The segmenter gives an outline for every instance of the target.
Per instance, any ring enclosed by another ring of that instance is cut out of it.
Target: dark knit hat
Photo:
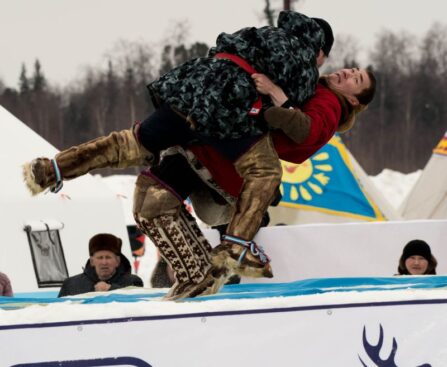
[[[89,253],[91,257],[95,252],[105,250],[110,251],[119,256],[121,253],[122,240],[114,235],[105,233],[101,233],[92,237],[89,242]]]
[[[323,19],[319,18],[311,18],[320,26],[324,33],[324,44],[321,48],[323,52],[328,57],[334,42],[334,38],[333,34],[332,29],[329,23]]]
[[[408,242],[406,246],[404,247],[402,256],[404,260],[408,259],[409,257],[417,255],[424,257],[428,262],[431,258],[431,251],[430,247],[425,241],[421,240],[413,240],[409,242]]]

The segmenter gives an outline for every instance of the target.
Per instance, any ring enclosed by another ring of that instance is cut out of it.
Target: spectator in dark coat
[[[0,272],[0,296],[5,296],[12,297],[13,295],[13,293],[10,280],[6,274]]]
[[[73,295],[96,291],[107,291],[132,286],[143,287],[143,281],[137,276],[131,274],[131,266],[129,261],[121,252],[122,240],[111,234],[102,233],[104,234],[98,234],[92,237],[89,242],[89,251],[90,257],[87,262],[83,273],[67,278],[64,282],[59,293],[58,297]]]

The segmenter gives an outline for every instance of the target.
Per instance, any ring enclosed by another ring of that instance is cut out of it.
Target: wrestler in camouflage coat
[[[289,11],[280,13],[277,27],[245,28],[233,34],[222,33],[217,39],[216,46],[211,49],[207,58],[196,58],[170,71],[148,86],[153,101],[156,106],[167,104],[186,119],[203,141],[219,147],[220,143],[217,139],[225,140],[234,139],[234,144],[227,144],[224,149],[231,150],[236,146],[245,145],[246,151],[235,159],[232,157],[237,172],[245,180],[233,211],[227,230],[228,237],[215,251],[214,263],[221,268],[227,266],[240,275],[273,277],[268,259],[260,252],[258,260],[253,258],[253,252],[249,251],[242,255],[246,248],[253,246],[252,239],[258,230],[264,213],[273,199],[275,190],[279,187],[282,172],[278,157],[275,151],[266,127],[258,118],[247,113],[258,95],[250,74],[231,60],[215,57],[222,53],[240,56],[258,72],[262,72],[283,89],[293,105],[301,105],[314,93],[318,78],[316,59],[324,43],[324,34],[317,22],[299,13]],[[242,256],[251,257],[250,266],[244,266],[241,261]],[[263,106],[270,104],[269,98],[265,98]],[[240,138],[246,139],[242,144]],[[252,250],[257,253],[259,249]]]
[[[249,63],[257,72],[265,74],[276,84],[281,87],[293,105],[300,105],[314,94],[319,75],[316,60],[324,41],[324,35],[319,25],[313,20],[297,12],[285,11],[280,13],[278,20],[278,27],[246,28],[232,34],[221,33],[217,39],[216,46],[211,49],[207,58],[198,58],[185,63],[170,71],[148,86],[155,105],[165,103],[185,116],[200,134],[207,137],[229,138],[234,139],[249,136],[261,136],[265,131],[258,118],[247,113],[258,96],[255,85],[247,72],[231,61],[213,57],[219,53],[227,53],[237,55]]]
[[[192,60],[169,72],[148,86],[156,105],[168,106],[189,122],[199,140],[209,143],[214,139],[234,139],[245,138],[246,151],[233,162],[237,172],[245,180],[237,201],[234,206],[227,232],[230,237],[209,255],[211,249],[193,220],[184,212],[181,196],[148,172],[138,177],[134,199],[134,215],[140,229],[150,237],[168,263],[172,266],[177,280],[167,297],[173,298],[192,296],[206,292],[215,292],[221,285],[212,283],[226,278],[218,273],[229,266],[231,272],[249,276],[272,276],[269,260],[252,241],[260,225],[263,214],[272,200],[281,178],[282,170],[267,129],[257,117],[247,114],[253,103],[258,97],[255,85],[248,73],[232,61],[212,56],[222,52],[240,56],[259,72],[267,75],[288,94],[293,104],[301,104],[313,94],[318,78],[316,59],[324,40],[323,32],[316,22],[301,14],[293,12],[281,12],[277,27],[245,28],[233,34],[221,34],[209,57]],[[147,145],[136,127],[93,140],[59,153],[54,159],[40,158],[26,164],[24,169],[27,185],[35,194],[65,179],[72,179],[97,168],[109,167],[124,168],[132,166],[152,164],[159,152]],[[202,266],[211,262],[218,270]]]

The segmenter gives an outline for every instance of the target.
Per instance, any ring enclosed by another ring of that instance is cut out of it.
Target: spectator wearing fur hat
[[[432,255],[430,247],[425,241],[417,239],[407,243],[400,258],[398,268],[398,275],[432,275],[436,274],[437,261],[435,257]]]
[[[131,274],[131,266],[129,261],[121,252],[122,240],[114,235],[106,233],[101,233],[92,237],[89,242],[89,258],[85,266],[83,273],[67,278],[64,282],[60,290],[58,297],[74,295],[96,291],[107,291],[132,286],[143,287],[143,282],[138,276]]]

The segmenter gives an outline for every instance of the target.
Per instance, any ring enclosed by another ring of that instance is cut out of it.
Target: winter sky
[[[113,48],[118,40],[145,41],[160,47],[165,39],[174,32],[176,22],[185,21],[188,26],[187,40],[205,42],[211,46],[219,32],[231,32],[246,26],[261,26],[267,24],[261,14],[266,0],[47,0],[0,0],[0,48],[1,52],[0,79],[8,86],[16,87],[22,63],[31,71],[36,57],[40,60],[45,74],[52,84],[64,85],[77,78],[86,66],[104,65],[104,54]],[[325,18],[332,24],[335,34],[354,34],[368,49],[373,45],[376,33],[385,28],[397,32],[404,30],[417,36],[424,34],[435,21],[447,24],[444,19],[447,9],[446,0],[298,0],[293,8],[308,15]],[[281,9],[283,0],[271,0],[272,8]]]

